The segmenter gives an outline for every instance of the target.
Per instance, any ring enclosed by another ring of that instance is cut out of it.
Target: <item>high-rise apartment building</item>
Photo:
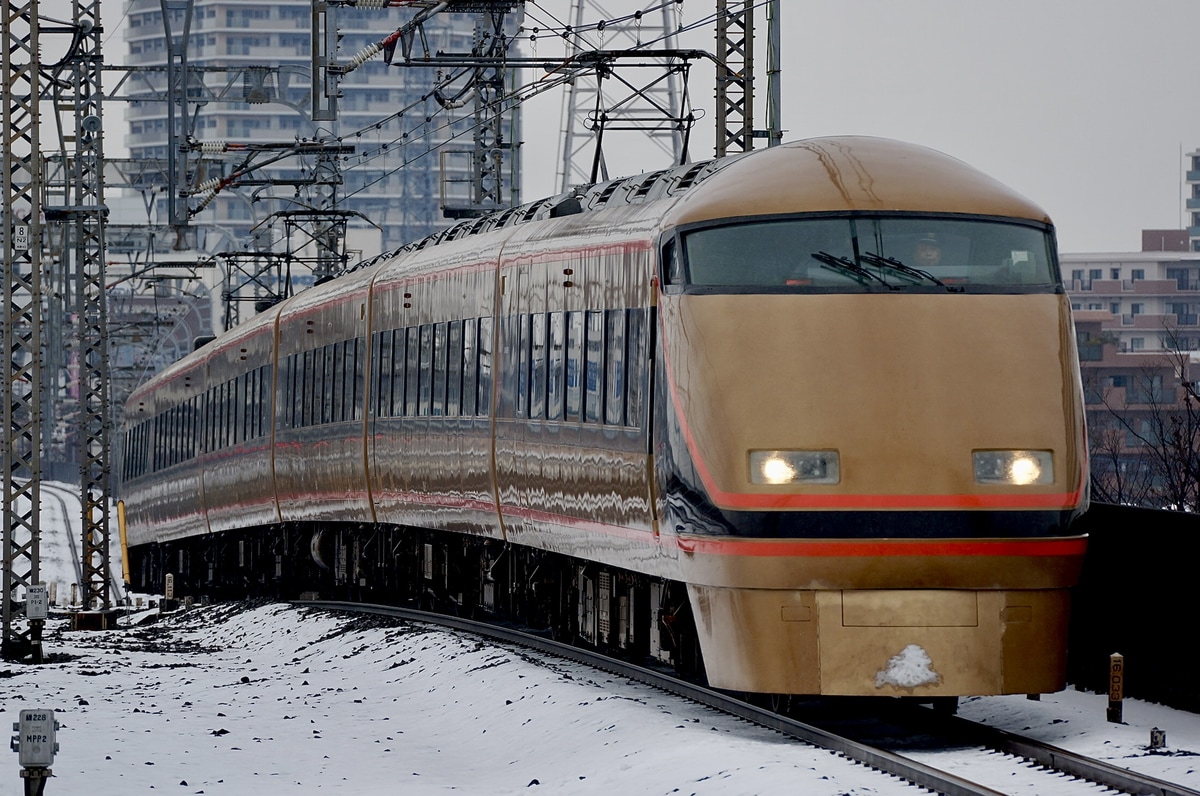
[[[434,68],[388,66],[378,54],[342,78],[335,121],[313,121],[310,77],[313,12],[312,0],[193,0],[186,58],[191,81],[203,79],[212,92],[191,91],[192,97],[219,92],[234,68],[279,67],[279,72],[249,70],[222,100],[189,105],[196,141],[265,144],[322,140],[353,148],[330,162],[311,153],[283,158],[224,189],[190,222],[202,231],[201,247],[211,251],[245,243],[250,230],[274,227],[272,245],[278,250],[281,227],[271,223],[272,214],[309,208],[333,201],[310,183],[337,171],[336,208],[349,212],[349,249],[365,258],[392,249],[445,225],[441,211],[446,187],[461,189],[470,166],[473,121],[471,102],[449,102],[434,84],[446,74]],[[127,64],[136,67],[166,66],[169,58],[161,0],[129,0],[126,22]],[[379,41],[413,16],[413,10],[336,8],[339,64],[344,64],[366,46]],[[133,159],[168,158],[168,109],[162,101],[130,102],[127,144]],[[432,52],[470,54],[477,25],[475,15],[442,13],[424,25],[424,38]],[[192,155],[193,184],[230,175],[242,165],[235,158],[196,176],[196,155]],[[183,33],[183,13],[171,10],[170,28],[175,37]],[[157,200],[155,223],[167,222],[166,195]],[[147,74],[147,83],[165,89],[166,73]],[[271,178],[283,184],[272,187],[261,184]],[[193,196],[189,205],[198,206],[204,196]],[[302,273],[291,276],[303,284]]]

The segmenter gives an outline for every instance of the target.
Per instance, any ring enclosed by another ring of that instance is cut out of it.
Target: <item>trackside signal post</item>
[[[10,747],[19,754],[19,762],[22,767],[21,776],[25,783],[24,790],[25,796],[43,796],[47,779],[52,776],[51,766],[58,748],[55,734],[60,725],[55,719],[53,710],[41,709],[25,709],[20,711],[18,722],[14,723],[13,728],[18,734],[11,740]]]

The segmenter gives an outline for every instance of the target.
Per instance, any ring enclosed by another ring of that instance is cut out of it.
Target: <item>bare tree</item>
[[[1098,500],[1188,511],[1200,511],[1200,385],[1191,379],[1192,355],[1180,347],[1175,331],[1167,326],[1163,339],[1168,346],[1161,356],[1142,355],[1142,363],[1133,372],[1121,375],[1122,384],[1096,384],[1095,371],[1091,372],[1090,394],[1099,396],[1107,411],[1092,415],[1089,442],[1093,474],[1093,494]]]

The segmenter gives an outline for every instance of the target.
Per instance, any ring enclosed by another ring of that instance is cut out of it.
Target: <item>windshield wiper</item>
[[[863,268],[856,263],[846,258],[836,256],[823,251],[818,251],[809,255],[828,269],[849,275],[861,284],[866,285],[869,280],[873,280],[891,289],[898,289],[881,277]]]
[[[861,259],[874,266],[893,270],[912,278],[916,281],[927,280],[951,292],[956,292],[962,290],[944,282],[928,272],[908,265],[896,259],[869,252],[865,252],[860,255]]]

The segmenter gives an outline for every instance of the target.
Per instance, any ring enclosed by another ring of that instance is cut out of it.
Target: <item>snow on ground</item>
[[[907,787],[829,754],[675,697],[567,662],[546,662],[527,652],[450,631],[274,604],[209,606],[178,613],[156,624],[100,632],[70,631],[65,619],[52,620],[47,635],[48,664],[0,669],[0,704],[9,725],[23,707],[53,708],[61,724],[59,752],[46,793],[86,793],[93,796],[156,792],[230,796],[331,791],[357,794],[534,793],[743,794],[798,793],[816,795],[912,793]],[[962,714],[1200,789],[1200,717],[1132,701],[1125,706],[1126,726],[1105,723],[1106,696],[1066,691],[1033,703],[1022,697],[968,699]],[[16,756],[0,772],[0,794],[20,794]],[[1146,751],[1151,726],[1166,730],[1169,746],[1163,754]]]
[[[58,713],[60,750],[46,792],[111,796],[151,792],[259,796],[332,792],[355,794],[539,793],[740,794],[800,793],[815,796],[911,794],[911,788],[837,757],[680,699],[569,663],[543,661],[529,653],[460,634],[368,617],[356,618],[277,604],[208,606],[178,613],[155,624],[97,632],[72,632],[66,619],[52,618],[46,632],[46,665],[0,664],[0,722],[10,727],[23,707],[53,708]],[[1106,723],[1107,696],[1065,691],[1034,702],[1018,696],[964,700],[961,714],[1200,790],[1200,716],[1129,700],[1123,726]],[[62,549],[74,532],[55,528],[43,511],[42,578],[71,579]],[[15,753],[0,768],[0,796],[23,792]],[[1167,732],[1166,750],[1147,750],[1154,726]],[[936,765],[954,752],[926,753]]]
[[[646,687],[601,675],[573,663],[546,663],[524,652],[446,631],[398,625],[373,617],[353,619],[307,609],[273,605],[243,611],[229,605],[199,608],[159,625],[94,633],[66,631],[61,621],[47,636],[47,652],[75,659],[0,671],[0,697],[7,721],[25,706],[56,709],[61,747],[47,791],[104,796],[166,790],[182,794],[307,794],[326,790],[356,794],[527,793],[581,794],[624,793],[762,794],[787,789],[806,794],[904,793],[897,784],[830,754]],[[15,756],[0,783],[18,787]]]

